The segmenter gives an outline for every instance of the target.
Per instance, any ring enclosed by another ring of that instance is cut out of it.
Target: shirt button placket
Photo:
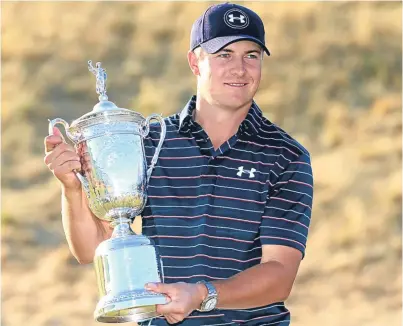
[[[211,196],[214,195],[215,191],[215,187],[217,183],[217,174],[216,159],[212,156],[210,156],[209,161],[209,175],[211,175],[210,180],[210,184],[208,188],[209,200],[209,205],[207,209],[209,210],[208,214],[210,215],[214,215],[214,208],[213,206],[215,203],[214,197]]]

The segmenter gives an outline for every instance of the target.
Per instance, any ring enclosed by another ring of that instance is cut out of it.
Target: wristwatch
[[[196,309],[201,312],[205,312],[213,310],[216,307],[218,294],[217,293],[216,289],[212,283],[203,280],[196,283],[200,283],[205,285],[208,291],[208,293],[206,297],[201,304],[201,305],[200,309]]]

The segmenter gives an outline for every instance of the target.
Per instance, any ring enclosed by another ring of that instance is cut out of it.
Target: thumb
[[[151,291],[159,293],[163,293],[168,294],[172,288],[172,286],[168,284],[160,283],[148,283],[146,284],[145,285],[145,289]]]
[[[63,141],[64,142],[65,142],[65,138],[64,137],[60,130],[59,128],[58,130],[58,128],[54,126],[52,130],[52,135],[59,136]]]
[[[57,127],[53,126],[52,130],[54,135],[61,136],[61,132]]]

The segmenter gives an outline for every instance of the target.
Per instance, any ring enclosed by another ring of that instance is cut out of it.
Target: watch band
[[[214,285],[210,282],[202,280],[202,281],[197,282],[205,285],[207,289],[208,293],[206,297],[201,304],[200,310],[199,308],[198,311],[210,311],[214,309],[216,305],[217,301],[217,298],[218,294],[216,289]]]

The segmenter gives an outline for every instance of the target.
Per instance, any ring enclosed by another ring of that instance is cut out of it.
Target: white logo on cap
[[[238,17],[236,17],[232,14],[230,14],[229,16],[228,14],[229,20],[232,24],[233,22],[234,24],[235,20],[239,20],[242,24],[246,22],[245,17],[246,16],[241,15]]]
[[[230,28],[241,29],[246,28],[249,24],[249,17],[242,11],[238,9],[229,9],[224,15],[224,22],[225,22],[227,26],[232,27]]]

